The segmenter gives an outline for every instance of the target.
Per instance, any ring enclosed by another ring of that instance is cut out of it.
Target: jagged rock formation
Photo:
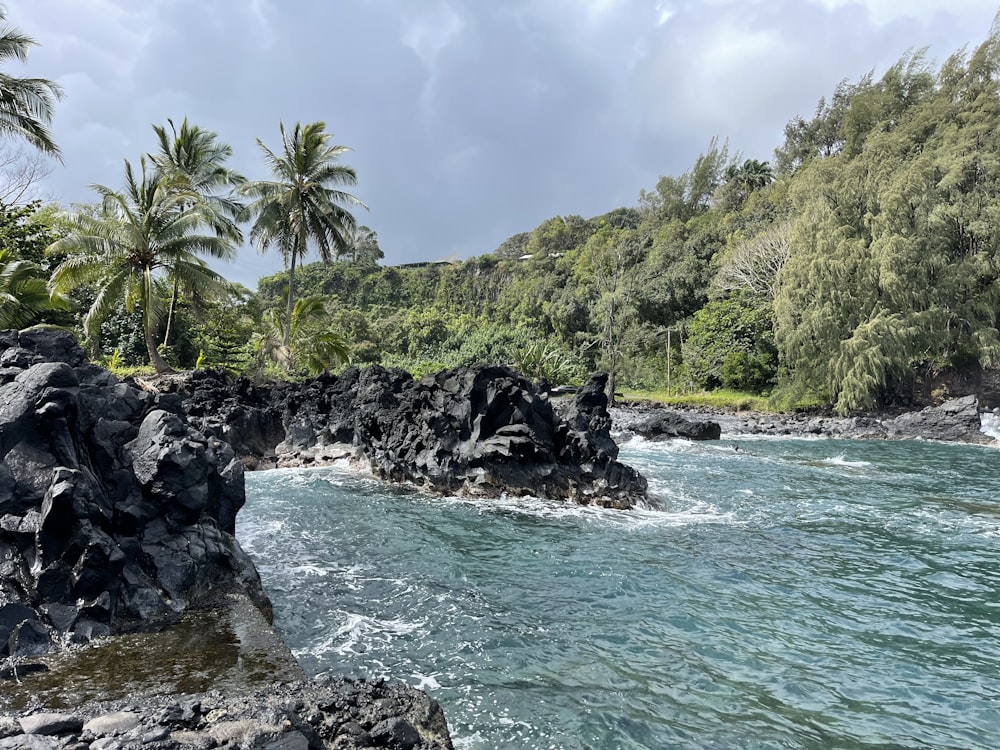
[[[339,376],[324,375],[303,384],[254,386],[244,379],[232,381],[221,372],[196,372],[188,380],[164,384],[181,395],[189,416],[202,431],[228,441],[250,466],[304,465],[350,454],[366,461],[377,476],[394,481],[407,481],[442,494],[463,494],[475,496],[532,495],[626,508],[645,497],[646,481],[639,473],[617,461],[618,449],[609,433],[611,423],[603,390],[607,376],[599,373],[569,402],[558,408],[535,385],[507,367],[480,365],[445,371],[415,382],[406,372],[373,366],[361,370],[352,367]]]
[[[927,407],[920,411],[907,413],[883,422],[889,439],[905,439],[920,438],[934,440],[953,441],[986,442],[985,437],[981,431],[981,423],[978,400],[975,394],[948,400],[938,406]]]
[[[44,652],[64,633],[77,642],[174,613],[228,588],[247,593],[265,611],[270,607],[254,566],[233,538],[236,513],[244,502],[243,467],[227,444],[192,430],[181,417],[180,399],[170,395],[155,396],[120,382],[104,370],[89,364],[70,334],[53,331],[0,332],[0,656]]]

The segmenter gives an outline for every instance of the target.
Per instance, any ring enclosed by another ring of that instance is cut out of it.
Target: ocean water
[[[248,503],[238,519],[238,536],[256,561],[275,606],[275,621],[307,672],[395,678],[425,689],[443,705],[457,748],[1000,748],[1000,449],[927,443],[742,438],[709,443],[631,441],[622,445],[622,459],[643,470],[664,510],[611,511],[526,499],[479,501],[432,498],[334,468],[248,474]]]

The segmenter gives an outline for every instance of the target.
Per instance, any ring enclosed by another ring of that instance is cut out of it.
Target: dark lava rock
[[[270,607],[254,566],[233,538],[236,512],[245,502],[242,467],[229,445],[196,431],[174,411],[164,410],[157,398],[89,364],[70,333],[50,330],[0,333],[0,486],[0,654],[30,655],[51,647],[54,633],[69,633],[76,642],[181,610],[228,587],[247,592],[265,611]]]
[[[598,374],[568,402],[555,409],[545,392],[507,366],[478,365],[444,371],[415,382],[406,372],[375,366],[347,369],[341,376],[323,375],[305,383],[256,386],[243,379],[233,381],[219,371],[194,373],[188,381],[167,383],[183,397],[187,414],[204,433],[227,440],[248,466],[301,466],[349,456],[366,461],[376,476],[392,481],[412,483],[437,493],[476,496],[531,495],[625,508],[645,498],[646,480],[633,469],[617,461],[618,449],[610,434],[611,421],[604,392],[608,375]]]
[[[675,412],[664,411],[639,420],[621,425],[624,429],[651,440],[661,440],[671,438],[682,438],[699,441],[704,440],[718,440],[721,435],[721,427],[717,422],[706,420],[691,420]]]

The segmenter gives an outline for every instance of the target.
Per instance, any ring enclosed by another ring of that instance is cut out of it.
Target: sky
[[[795,116],[809,117],[841,80],[854,81],[873,70],[877,77],[909,50],[928,48],[928,58],[938,64],[963,47],[971,51],[987,37],[1000,5],[994,0],[283,0],[6,0],[8,22],[37,41],[26,64],[5,60],[4,73],[52,79],[65,89],[51,128],[64,156],[39,187],[42,197],[66,205],[94,200],[93,183],[121,188],[124,163],[156,148],[152,126],[186,118],[234,147],[231,165],[253,180],[269,177],[256,140],[280,149],[279,123],[324,121],[334,143],[352,148],[341,160],[359,174],[353,193],[368,206],[356,218],[377,232],[387,265],[491,253],[506,238],[558,215],[594,216],[620,206],[635,206],[641,189],[652,189],[661,175],[682,175],[716,136],[742,157],[769,160],[783,139],[783,126]],[[247,246],[233,264],[218,268],[227,277],[255,289],[258,278],[281,270],[280,256]]]

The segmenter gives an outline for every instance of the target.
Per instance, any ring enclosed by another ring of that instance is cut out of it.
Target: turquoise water
[[[624,443],[621,458],[643,470],[666,510],[613,511],[526,500],[488,502],[433,499],[332,468],[248,474],[248,504],[240,515],[238,536],[257,562],[275,605],[276,623],[308,672],[393,677],[424,688],[443,705],[458,748],[995,748],[1000,746],[1000,450],[937,444],[741,438],[739,443]]]

